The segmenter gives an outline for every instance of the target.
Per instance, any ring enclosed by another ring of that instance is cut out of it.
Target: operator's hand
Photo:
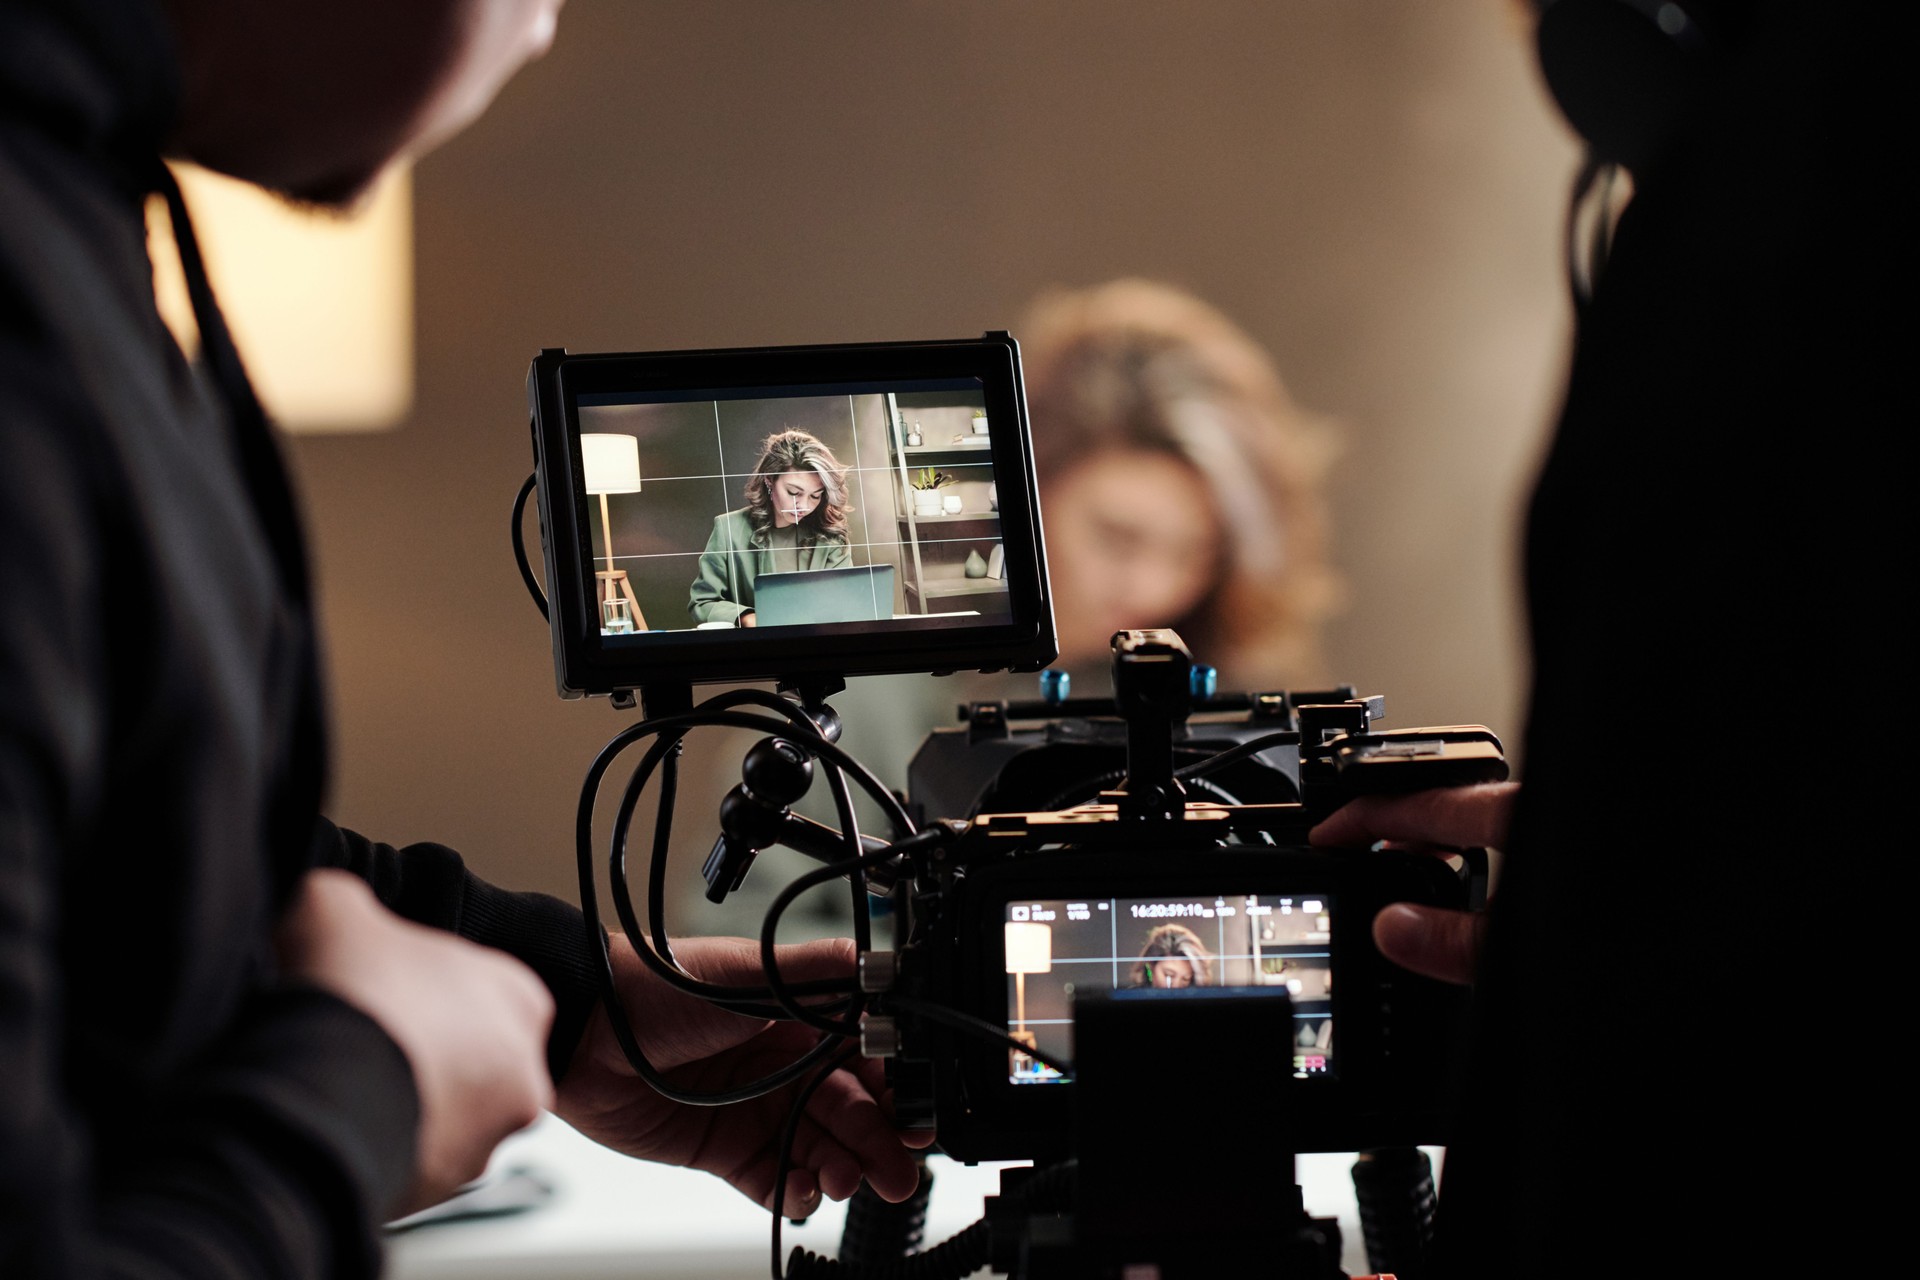
[[[757,628],[757,619],[754,611],[748,611],[739,616],[738,625],[745,628]]]
[[[723,1107],[688,1106],[664,1099],[634,1075],[601,1008],[590,1022],[559,1089],[555,1111],[585,1135],[632,1156],[714,1172],[757,1203],[771,1208],[782,1129],[801,1081],[759,1099]],[[612,941],[615,977],[632,1025],[650,1062],[683,1088],[713,1093],[758,1079],[789,1063],[817,1042],[818,1033],[795,1022],[772,1022],[731,1013],[667,986],[642,964],[624,938]],[[803,1217],[817,1207],[821,1193],[840,1201],[852,1195],[864,1178],[885,1200],[906,1200],[917,1184],[918,1172],[907,1147],[928,1145],[932,1135],[905,1135],[894,1129],[880,1061],[856,1058],[817,1089],[798,1130],[783,1212]],[[688,971],[707,982],[756,986],[764,982],[758,944],[734,937],[676,940],[676,957]],[[792,983],[853,975],[855,951],[851,940],[837,939],[780,948],[781,975]]]
[[[420,1106],[415,1182],[402,1203],[391,1208],[395,1216],[438,1202],[481,1174],[493,1149],[506,1136],[532,1123],[552,1098],[544,1047],[554,1012],[551,995],[532,971],[516,959],[441,931],[405,921],[381,904],[364,881],[342,870],[310,871],[278,930],[276,941],[286,971],[325,988],[372,1017],[399,1045],[411,1066]]]
[[[1368,796],[1351,801],[1313,829],[1309,837],[1314,845],[1358,848],[1381,840],[1396,848],[1439,855],[1470,847],[1503,848],[1519,784],[1509,782],[1430,790],[1399,796]],[[1484,914],[1398,902],[1386,907],[1374,918],[1373,936],[1382,954],[1412,972],[1461,984],[1474,980],[1486,923]]]

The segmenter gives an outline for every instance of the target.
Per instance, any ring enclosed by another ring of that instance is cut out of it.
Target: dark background
[[[550,643],[505,545],[508,504],[530,465],[523,382],[541,346],[590,351],[957,337],[1013,327],[1037,290],[1136,274],[1171,280],[1210,298],[1270,349],[1298,400],[1338,423],[1345,449],[1331,477],[1337,557],[1352,599],[1330,634],[1331,666],[1387,700],[1392,724],[1489,722],[1517,746],[1524,672],[1514,572],[1519,505],[1557,395],[1569,319],[1559,272],[1559,223],[1577,155],[1541,86],[1513,0],[1222,0],[1182,7],[1153,0],[775,5],[728,0],[686,6],[571,0],[553,52],[510,84],[486,118],[416,168],[418,396],[410,421],[388,434],[299,438],[292,450],[311,518],[334,685],[334,814],[384,840],[443,839],[495,880],[572,895],[572,813],[584,767],[624,720],[597,704],[555,698]],[[953,701],[930,682],[881,681],[850,716],[849,741],[897,775],[918,732]],[[702,756],[717,783],[736,767],[744,742]]]

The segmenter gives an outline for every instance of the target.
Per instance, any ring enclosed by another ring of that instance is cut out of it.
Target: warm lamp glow
[[[580,436],[585,490],[589,494],[620,494],[642,492],[642,482],[637,438],[629,434],[584,433]]]
[[[365,431],[395,426],[411,410],[414,377],[410,176],[403,171],[388,175],[364,205],[351,214],[303,211],[242,182],[185,164],[174,168],[206,260],[208,275],[239,351],[270,418],[293,431]],[[160,313],[188,353],[197,351],[199,339],[163,200],[154,199],[148,210],[149,243]]]
[[[1051,972],[1051,927],[1045,923],[1023,922],[1007,922],[1004,926],[1006,970],[1010,974],[1033,974]]]

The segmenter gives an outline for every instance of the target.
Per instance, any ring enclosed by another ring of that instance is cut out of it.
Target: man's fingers
[[[704,981],[724,985],[759,985],[765,981],[759,942],[741,938],[702,937],[675,940],[676,956],[688,971]],[[851,978],[855,971],[856,946],[850,938],[832,938],[778,946],[775,951],[781,978],[788,983]]]
[[[847,1152],[855,1168],[882,1198],[895,1203],[909,1196],[918,1182],[918,1170],[901,1137],[864,1084],[843,1069],[825,1082],[808,1105],[808,1121],[820,1128],[822,1135]],[[850,1194],[858,1185],[857,1175],[844,1194]],[[827,1193],[834,1196],[840,1187],[827,1184]]]
[[[1489,783],[1466,787],[1442,788],[1398,796],[1365,796],[1350,802],[1311,830],[1309,838],[1313,844],[1328,847],[1358,847],[1384,840],[1453,847],[1504,847],[1514,799],[1518,791],[1518,783]]]
[[[782,980],[792,983],[851,977],[855,973],[857,948],[851,938],[830,938],[795,944],[777,946],[775,953]]]
[[[812,1172],[803,1168],[790,1169],[787,1177],[785,1198],[779,1210],[787,1218],[806,1218],[818,1208],[821,1198],[819,1186]],[[774,1210],[773,1182],[774,1170],[770,1162],[764,1168],[755,1170],[751,1176],[752,1186],[747,1185],[745,1180],[735,1182],[737,1187],[748,1194],[770,1212]]]
[[[1374,920],[1373,937],[1382,954],[1400,966],[1418,974],[1458,984],[1473,982],[1485,921],[1485,915],[1398,902],[1381,910]]]

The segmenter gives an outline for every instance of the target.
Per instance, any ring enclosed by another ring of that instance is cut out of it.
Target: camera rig
[[[1360,1149],[1355,1179],[1373,1267],[1416,1272],[1433,1195],[1418,1143],[1445,1139],[1443,1093],[1461,1020],[1461,993],[1394,969],[1371,944],[1371,918],[1390,901],[1473,908],[1485,894],[1485,856],[1313,848],[1311,827],[1353,796],[1504,779],[1499,740],[1479,726],[1379,731],[1384,701],[1352,690],[1222,695],[1172,631],[1127,631],[1115,636],[1112,699],[1073,698],[1051,671],[1041,701],[972,703],[961,727],[933,732],[898,795],[838,745],[839,720],[827,700],[856,673],[1041,668],[1054,657],[1052,622],[1016,344],[1000,332],[973,341],[580,356],[544,351],[528,375],[536,470],[514,502],[514,556],[550,627],[562,696],[602,695],[645,714],[604,746],[583,781],[575,827],[581,904],[613,1034],[641,1080],[677,1103],[715,1107],[794,1089],[774,1186],[774,1275],[962,1276],[984,1265],[1025,1277],[1336,1275],[1338,1226],[1306,1216],[1292,1172],[1296,1152]],[[907,536],[860,543],[871,598],[824,620],[725,631],[657,624],[686,607],[681,565],[731,491],[688,487],[730,477],[766,416],[801,415],[879,464],[858,468],[870,508],[892,494]],[[986,1219],[941,1246],[909,1257],[929,1184],[903,1209],[856,1194],[837,1262],[779,1250],[789,1156],[809,1097],[857,1053],[885,1058],[901,1123],[932,1128],[955,1159],[1034,1159],[1046,1168],[1007,1171]],[[763,982],[731,986],[698,980],[677,963],[666,924],[667,864],[683,738],[704,725],[758,731],[703,868],[708,899],[720,903],[745,880],[759,851],[780,843],[822,862],[779,891],[760,925]],[[615,918],[640,961],[667,985],[743,1015],[794,1020],[820,1033],[810,1051],[759,1080],[714,1093],[681,1087],[652,1066],[616,995],[595,867],[602,851]],[[942,579],[938,540],[919,536],[907,488],[926,448],[964,455],[992,512],[959,518],[998,527],[1005,578],[979,581],[973,608],[929,608]],[[775,941],[782,916],[802,894],[839,878],[849,885],[858,976],[796,983],[782,976]],[[628,843],[642,795],[658,782],[644,922],[630,890]],[[991,428],[935,446],[903,427],[904,406]],[[602,846],[593,822],[603,782],[627,751],[642,744]],[[536,488],[548,593],[537,583],[520,537],[522,511]],[[820,776],[833,796],[837,828],[792,811]],[[735,687],[694,705],[694,682],[775,678],[778,692]],[[884,839],[859,830],[854,788],[877,803],[889,829]],[[1207,1176],[1152,1178],[1173,1151]],[[893,937],[876,944],[869,910],[878,900]],[[626,460],[616,468],[585,448],[588,435]],[[890,573],[914,586],[903,599],[880,592]],[[637,450],[649,457],[644,499]]]
[[[830,680],[798,682],[783,696],[743,688],[687,709],[670,689],[646,694],[650,717],[615,737],[589,774],[579,813],[581,894],[595,946],[605,948],[595,889],[592,815],[600,781],[622,749],[652,738],[622,797],[606,857],[617,917],[640,958],[674,985],[742,1012],[801,1020],[823,1032],[817,1049],[763,1081],[718,1095],[691,1095],[655,1073],[607,989],[616,1032],[639,1074],[669,1098],[716,1106],[826,1075],[858,1052],[887,1059],[900,1123],[937,1129],[941,1149],[960,1161],[1034,1159],[1042,1170],[1009,1170],[982,1224],[914,1260],[919,1275],[964,1275],[984,1264],[1021,1277],[1098,1277],[1151,1262],[1163,1277],[1209,1276],[1252,1263],[1279,1277],[1338,1275],[1338,1225],[1306,1216],[1292,1172],[1296,1152],[1367,1152],[1356,1173],[1374,1266],[1414,1273],[1432,1202],[1432,1178],[1414,1144],[1445,1140],[1445,1095],[1462,1020],[1460,991],[1395,969],[1371,945],[1370,920],[1389,901],[1473,908],[1485,894],[1485,854],[1464,850],[1456,865],[1424,854],[1311,848],[1309,828],[1354,795],[1496,780],[1507,773],[1497,738],[1479,726],[1379,731],[1383,701],[1351,690],[1218,696],[1174,632],[1133,630],[1114,637],[1114,699],[972,704],[962,727],[934,732],[912,764],[911,779],[941,778],[986,800],[1084,791],[1081,804],[927,819],[937,786],[904,802],[837,746]],[[721,835],[704,867],[709,899],[724,900],[767,846],[791,846],[823,862],[780,892],[761,926],[765,987],[714,987],[679,970],[665,929],[665,853],[680,738],[705,723],[767,730],[720,809]],[[781,979],[774,942],[781,916],[802,893],[842,876],[851,881],[860,964],[857,982],[791,983]],[[913,1237],[908,1222],[864,1191],[855,1200],[838,1262],[795,1251],[787,1275],[889,1275]],[[626,867],[628,830],[640,793],[661,777],[646,925],[633,909]],[[1204,1154],[1206,1178],[1142,1179],[1152,1151],[1169,1143]],[[840,830],[791,812],[819,771],[829,779]],[[890,841],[859,832],[848,779],[882,805],[895,829]],[[1119,938],[1124,929],[1182,943],[1147,960]],[[867,905],[888,900],[891,946],[871,937]]]

